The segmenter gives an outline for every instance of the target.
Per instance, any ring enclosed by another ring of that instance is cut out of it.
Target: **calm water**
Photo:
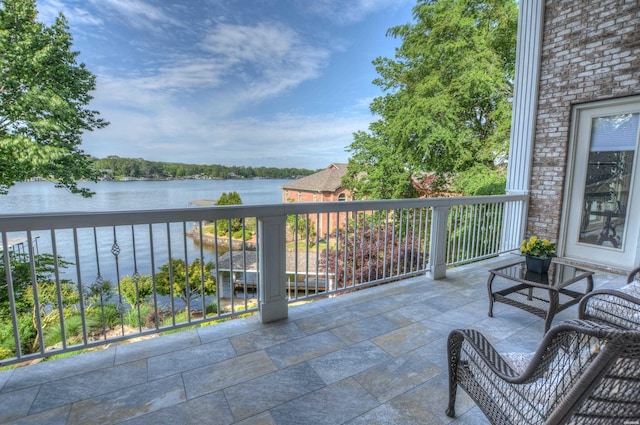
[[[188,180],[109,182],[87,183],[81,185],[95,192],[93,198],[84,198],[70,193],[64,189],[55,188],[51,182],[29,182],[19,183],[11,188],[8,195],[0,196],[0,214],[14,214],[52,212],[140,210],[153,209],[171,209],[188,207],[190,201],[201,199],[218,199],[223,192],[238,192],[244,205],[269,204],[281,203],[282,195],[281,185],[290,180],[259,179],[261,180]]]
[[[24,182],[12,187],[8,195],[0,196],[0,214],[16,214],[58,212],[83,212],[187,208],[191,201],[202,199],[217,200],[223,192],[238,192],[244,205],[271,204],[281,204],[281,186],[289,180],[190,180],[111,182],[88,183],[83,185],[96,193],[92,198],[85,198],[57,188],[50,182]],[[97,229],[99,245],[96,251],[92,229],[78,229],[81,277],[78,279],[74,266],[62,273],[74,282],[81,281],[86,282],[95,279],[98,274],[114,283],[118,278],[117,268],[121,277],[132,274],[136,270],[145,274],[151,272],[151,259],[149,255],[149,235],[147,226],[137,226],[135,232],[136,259],[134,264],[132,229],[126,226],[119,226],[114,237],[112,228]],[[184,244],[184,229],[181,224],[173,223],[170,230],[172,257],[192,259],[200,257],[200,246],[188,238]],[[154,225],[153,232],[156,267],[168,261],[166,225]],[[56,245],[59,253],[65,260],[74,262],[73,235],[70,231],[56,231]],[[53,253],[50,232],[34,232],[33,236],[39,253]],[[121,250],[117,266],[111,250],[115,237]],[[204,247],[205,261],[213,261],[215,254],[211,248]],[[8,237],[24,237],[26,234],[9,234]]]

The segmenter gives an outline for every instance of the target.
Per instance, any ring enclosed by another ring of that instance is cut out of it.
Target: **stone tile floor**
[[[0,373],[0,424],[232,424],[241,425],[345,424],[356,425],[389,424],[488,424],[481,412],[462,390],[458,392],[456,420],[445,416],[448,393],[446,351],[446,337],[453,328],[472,327],[482,330],[500,351],[534,351],[543,334],[543,321],[527,312],[502,304],[496,304],[493,318],[488,318],[487,270],[496,264],[514,260],[512,255],[448,270],[446,279],[435,281],[423,276],[290,308],[288,320],[262,325],[256,317],[240,319],[108,348]],[[620,287],[625,276],[597,271],[594,287]],[[575,306],[557,315],[553,323],[577,316]]]

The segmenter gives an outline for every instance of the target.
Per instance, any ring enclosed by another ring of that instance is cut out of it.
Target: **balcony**
[[[0,364],[36,363],[0,373],[0,422],[31,423],[237,423],[443,423],[447,395],[445,341],[450,329],[465,327],[481,328],[504,351],[531,351],[543,335],[543,320],[523,311],[499,303],[489,319],[486,281],[491,265],[517,258],[509,253],[519,246],[526,196],[491,197],[233,207],[115,213],[0,216],[4,286],[5,329],[13,330],[14,351],[0,360]],[[482,423],[480,411],[464,396],[458,403],[459,420],[465,423]],[[346,226],[321,235],[312,230],[330,214],[347,217]],[[21,312],[28,301],[33,312],[32,329],[36,336],[25,344]],[[625,277],[599,272],[595,279],[596,287],[621,285]],[[575,316],[575,306],[557,316],[556,321]],[[50,334],[58,333],[62,340],[53,346],[47,343]],[[207,291],[214,276],[215,291]],[[163,291],[163,278],[171,285]]]
[[[488,303],[486,291],[487,269],[496,264],[515,259],[515,255],[507,254],[499,257],[450,269],[445,279],[437,280],[420,276],[290,307],[288,319],[262,324],[257,315],[134,342],[111,344],[106,348],[70,357],[40,363],[0,373],[0,423],[40,423],[81,424],[128,423],[303,424],[450,423],[444,413],[448,392],[445,340],[451,329],[465,327],[481,329],[502,352],[532,351],[543,335],[544,321],[524,311],[502,304],[496,305],[492,319],[487,316]],[[477,407],[460,391],[456,423],[487,423]],[[595,287],[618,287],[624,282],[624,276],[598,272],[595,276]],[[560,313],[553,322],[576,317],[575,306]]]

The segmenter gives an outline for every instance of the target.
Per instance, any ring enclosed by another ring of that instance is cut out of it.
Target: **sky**
[[[85,153],[102,159],[110,155],[166,162],[320,169],[334,163],[347,163],[354,132],[367,130],[370,123],[377,119],[369,110],[370,101],[384,93],[371,82],[378,77],[372,62],[376,57],[393,58],[401,40],[385,36],[389,28],[411,22],[415,0],[37,0],[39,19],[49,25],[61,11],[67,19],[73,39],[73,50],[80,52],[78,59],[98,78],[90,108],[98,111],[111,125],[84,135],[82,147]]]

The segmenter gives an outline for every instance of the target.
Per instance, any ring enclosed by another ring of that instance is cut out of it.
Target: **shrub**
[[[129,326],[137,328],[140,327],[147,327],[147,317],[152,310],[152,306],[143,304],[139,308],[140,314],[138,314],[138,308],[132,308],[127,311],[124,316],[124,323]]]
[[[90,328],[88,324],[88,329],[101,329],[103,324],[102,319],[103,321],[102,314],[104,309],[104,316],[105,326],[109,328],[115,327],[120,324],[120,315],[117,309],[116,304],[111,303],[103,305],[103,309],[101,306],[95,306],[87,311],[87,322],[93,324]]]
[[[156,310],[151,307],[151,311],[146,315],[145,320],[145,324],[147,328],[152,329],[156,327]],[[166,317],[170,316],[170,311],[165,309],[159,308],[157,311],[157,321],[159,326],[161,326],[163,322]]]
[[[32,318],[30,314],[27,314],[18,316],[18,332],[20,341],[21,351],[24,355],[33,352],[35,340],[37,336],[37,333],[32,322]],[[13,333],[13,327],[10,319],[0,323],[0,347],[10,353],[7,357],[12,357],[17,354],[15,349]]]
[[[134,307],[145,302],[147,298],[153,295],[153,283],[151,275],[138,275],[132,276],[126,276],[120,280],[120,286],[122,294],[126,301]]]
[[[65,332],[68,343],[72,343],[75,341],[80,341],[82,337],[82,318],[80,314],[76,314],[65,317]],[[49,326],[44,329],[44,336],[45,346],[49,347],[54,346],[62,341],[62,332],[59,322],[54,325]],[[102,330],[102,323],[98,316],[92,315],[87,315],[85,321],[88,334],[95,330]]]
[[[13,329],[12,325],[11,320],[3,320],[0,324],[0,358],[6,358],[15,356],[14,342],[13,335]]]
[[[217,314],[218,312],[218,306],[217,302],[212,302],[206,306],[206,314],[209,315]]]
[[[116,304],[111,303],[105,305],[104,312],[105,320],[107,327],[113,327],[119,325],[121,320]]]
[[[12,357],[16,356],[14,351],[3,346],[0,346],[0,359],[4,359]]]

